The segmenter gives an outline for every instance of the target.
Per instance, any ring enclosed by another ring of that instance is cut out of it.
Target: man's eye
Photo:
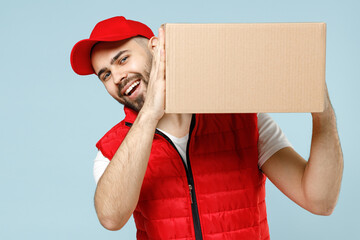
[[[128,58],[127,56],[123,58],[120,60],[120,63],[124,63]]]
[[[110,72],[108,72],[103,75],[103,79],[104,81],[110,76]]]

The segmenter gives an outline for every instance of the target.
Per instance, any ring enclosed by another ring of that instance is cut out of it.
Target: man
[[[125,106],[126,118],[111,129],[97,144],[99,151],[94,168],[95,177],[98,181],[95,196],[95,206],[99,220],[104,227],[110,230],[118,230],[124,225],[133,213],[137,229],[137,239],[269,239],[269,232],[266,218],[265,195],[265,182],[266,176],[287,196],[299,205],[312,213],[322,215],[330,215],[335,207],[340,189],[343,167],[342,153],[337,132],[334,110],[326,93],[325,110],[321,113],[312,113],[313,121],[313,133],[309,160],[306,161],[294,151],[277,125],[265,114],[164,114],[165,84],[165,44],[163,27],[159,29],[159,37],[155,37],[147,26],[139,22],[128,20],[123,17],[114,17],[98,23],[93,30],[90,38],[78,42],[72,50],[71,59],[73,70],[80,75],[96,74],[112,97]]]

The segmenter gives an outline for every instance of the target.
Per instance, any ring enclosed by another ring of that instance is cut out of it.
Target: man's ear
[[[154,52],[154,51],[158,43],[158,37],[154,36],[150,39],[149,39],[148,44],[148,48],[153,54]]]

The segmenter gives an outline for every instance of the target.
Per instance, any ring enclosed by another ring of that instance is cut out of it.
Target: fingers
[[[161,27],[159,29],[159,48],[161,49],[165,49],[165,38],[164,29],[165,28]]]
[[[162,27],[160,27],[158,31],[159,31],[158,40],[155,48],[153,57],[152,62],[152,68],[151,75],[153,75],[153,78],[158,78],[160,73],[162,78],[164,76],[165,66],[165,39],[164,28]]]
[[[158,30],[159,34],[158,36],[158,40],[155,53],[155,60],[157,64],[160,64],[160,62],[163,62],[165,58],[164,59],[165,47],[165,39],[164,28],[162,27],[161,26]]]
[[[159,70],[162,75],[164,76],[165,66],[165,33],[164,28],[162,25],[159,29],[159,45],[160,63]]]
[[[159,27],[159,34],[156,40],[156,46],[152,45],[153,49],[153,59],[151,71],[147,89],[146,98],[144,104],[143,111],[150,111],[152,115],[159,119],[163,116],[164,112],[165,96],[165,32],[163,27]]]
[[[156,45],[153,52],[153,63],[159,63],[160,58],[162,53],[165,48],[165,41],[164,30],[161,26],[158,30],[159,33],[157,38]]]

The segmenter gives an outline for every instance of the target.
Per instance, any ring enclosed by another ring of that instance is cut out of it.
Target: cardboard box
[[[266,112],[322,112],[324,104],[326,35],[326,23],[263,23],[259,24],[165,24],[166,46],[166,102],[165,113],[215,113]]]

